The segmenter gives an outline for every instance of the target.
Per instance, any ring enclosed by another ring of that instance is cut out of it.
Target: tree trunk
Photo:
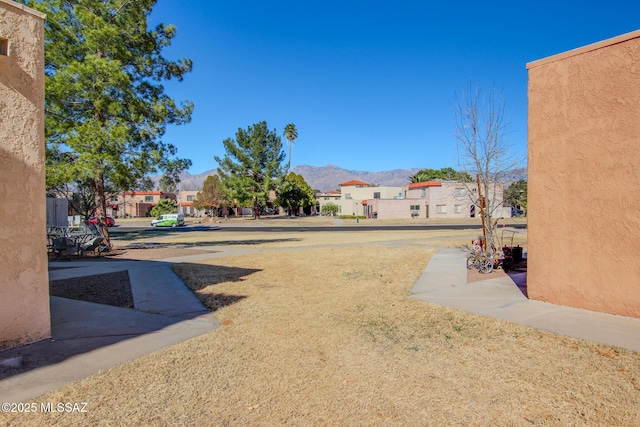
[[[260,212],[259,208],[258,197],[254,197],[253,203],[253,207],[254,219],[260,219]]]
[[[97,226],[101,233],[104,237],[108,246],[111,247],[109,232],[106,220],[106,194],[103,174],[97,174],[97,176],[94,180]]]

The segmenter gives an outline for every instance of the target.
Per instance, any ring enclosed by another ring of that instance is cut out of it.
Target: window
[[[326,201],[330,200],[330,197],[324,197],[325,202]]]
[[[447,212],[447,205],[436,205],[436,213],[439,214],[446,214]]]
[[[351,194],[350,193],[346,193],[345,195],[345,199],[347,200],[351,200],[352,198]]]
[[[7,39],[0,37],[0,55],[4,56],[8,56],[9,54],[9,46],[8,39]]]
[[[153,196],[150,196],[148,195],[144,197],[144,201],[147,202],[153,202]]]
[[[459,214],[461,213],[461,205],[455,205],[454,208],[454,213]]]
[[[455,188],[454,194],[456,197],[465,196],[466,194],[466,189],[464,188]]]
[[[194,201],[196,198],[196,196],[192,195],[188,195],[187,197],[187,201]]]
[[[411,211],[419,211],[420,209],[420,205],[411,205],[410,208]]]
[[[421,197],[426,197],[426,188],[422,188],[424,189],[421,189]]]
[[[380,199],[381,197],[380,198],[381,193],[379,192],[374,192],[373,198],[376,199]]]

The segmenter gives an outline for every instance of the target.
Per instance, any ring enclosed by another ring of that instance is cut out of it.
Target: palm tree
[[[284,135],[287,140],[288,140],[289,144],[289,152],[288,161],[287,172],[289,172],[291,163],[291,149],[294,141],[298,136],[297,130],[294,124],[290,123],[285,127],[284,131]]]

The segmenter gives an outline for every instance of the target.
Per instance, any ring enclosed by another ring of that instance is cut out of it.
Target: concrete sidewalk
[[[52,338],[1,352],[0,357],[0,402],[23,402],[117,365],[210,331],[218,326],[217,321],[175,274],[168,263],[155,261],[104,261],[58,262],[50,265],[64,268],[49,271],[51,280],[108,273],[127,270],[129,274],[135,309],[128,309],[63,298],[51,297]]]
[[[459,249],[440,249],[433,257],[412,289],[412,298],[458,309],[469,312],[507,320],[534,328],[573,337],[640,352],[640,319],[551,304],[526,298],[521,289],[525,288],[526,273],[507,275],[488,274],[486,280],[471,283],[467,283],[466,253]]]

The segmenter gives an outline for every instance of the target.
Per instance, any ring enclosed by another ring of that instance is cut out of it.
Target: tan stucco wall
[[[43,46],[44,30],[44,16],[12,1],[0,0],[0,38],[8,40],[9,54],[0,58],[0,194],[2,198],[0,205],[0,235],[2,251],[0,258],[0,348],[1,349],[50,337],[50,317],[46,246],[46,222],[44,148],[44,50]]]
[[[529,297],[558,304],[636,317],[640,315],[640,30],[623,36],[528,64],[529,76],[529,94],[528,273],[527,281]]]

